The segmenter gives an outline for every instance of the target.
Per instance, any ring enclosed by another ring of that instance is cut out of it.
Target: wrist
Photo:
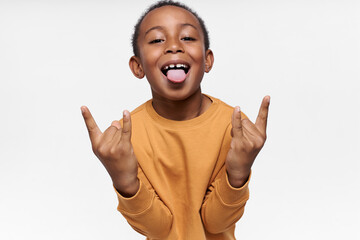
[[[112,179],[114,187],[121,195],[128,198],[133,196],[138,192],[140,185],[139,179],[138,179],[136,175],[135,178],[130,178]]]
[[[231,186],[235,188],[239,188],[241,187],[247,182],[250,175],[250,170],[245,172],[233,172],[228,170],[226,171],[228,178],[228,180]]]

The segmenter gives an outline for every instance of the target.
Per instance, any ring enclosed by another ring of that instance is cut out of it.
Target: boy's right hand
[[[125,110],[123,113],[123,128],[119,121],[113,121],[110,127],[109,127],[102,133],[96,123],[89,110],[86,106],[82,106],[81,109],[84,120],[89,133],[89,135],[93,151],[102,163],[108,172],[113,182],[114,187],[119,191],[119,193],[125,197],[130,197],[136,194],[139,188],[139,182],[137,177],[138,165],[137,160],[135,156],[131,142],[131,117],[129,112]]]

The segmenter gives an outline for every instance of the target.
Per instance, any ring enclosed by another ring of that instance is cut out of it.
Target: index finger
[[[267,122],[269,106],[270,104],[270,96],[265,96],[262,101],[261,106],[259,110],[259,113],[256,120],[255,125],[259,130],[259,131],[265,135],[266,133]]]
[[[89,133],[90,139],[92,143],[98,136],[102,134],[93,117],[89,110],[86,106],[82,106],[81,109],[82,114],[88,131]]]

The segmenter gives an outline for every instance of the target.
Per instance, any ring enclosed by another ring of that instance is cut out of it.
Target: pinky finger
[[[123,113],[123,124],[121,140],[122,141],[130,142],[131,140],[131,133],[132,129],[131,122],[131,117],[129,111],[125,110]]]
[[[241,137],[243,134],[242,117],[241,110],[239,106],[236,106],[233,113],[232,118],[232,132],[234,137]]]

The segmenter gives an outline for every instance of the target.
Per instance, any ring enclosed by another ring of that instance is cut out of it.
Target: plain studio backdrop
[[[268,140],[255,162],[250,187],[251,194],[243,218],[237,223],[236,234],[237,239],[359,239],[359,178],[360,93],[360,6],[357,0],[292,0],[193,1],[184,1],[204,19],[210,33],[211,47],[215,55],[215,65],[211,72],[205,75],[202,85],[203,92],[219,98],[232,106],[239,105],[252,120],[256,118],[262,97],[269,93],[271,99],[268,126]],[[132,110],[152,97],[146,79],[139,80],[129,71],[128,60],[132,54],[130,40],[134,24],[151,1],[59,1],[10,1],[0,0],[0,110],[0,239],[56,239],[88,239],[145,239],[130,227],[117,210],[117,199],[107,172],[92,152],[86,129],[80,111],[81,104],[89,107],[102,130],[106,129],[112,121],[120,118],[124,109]]]

